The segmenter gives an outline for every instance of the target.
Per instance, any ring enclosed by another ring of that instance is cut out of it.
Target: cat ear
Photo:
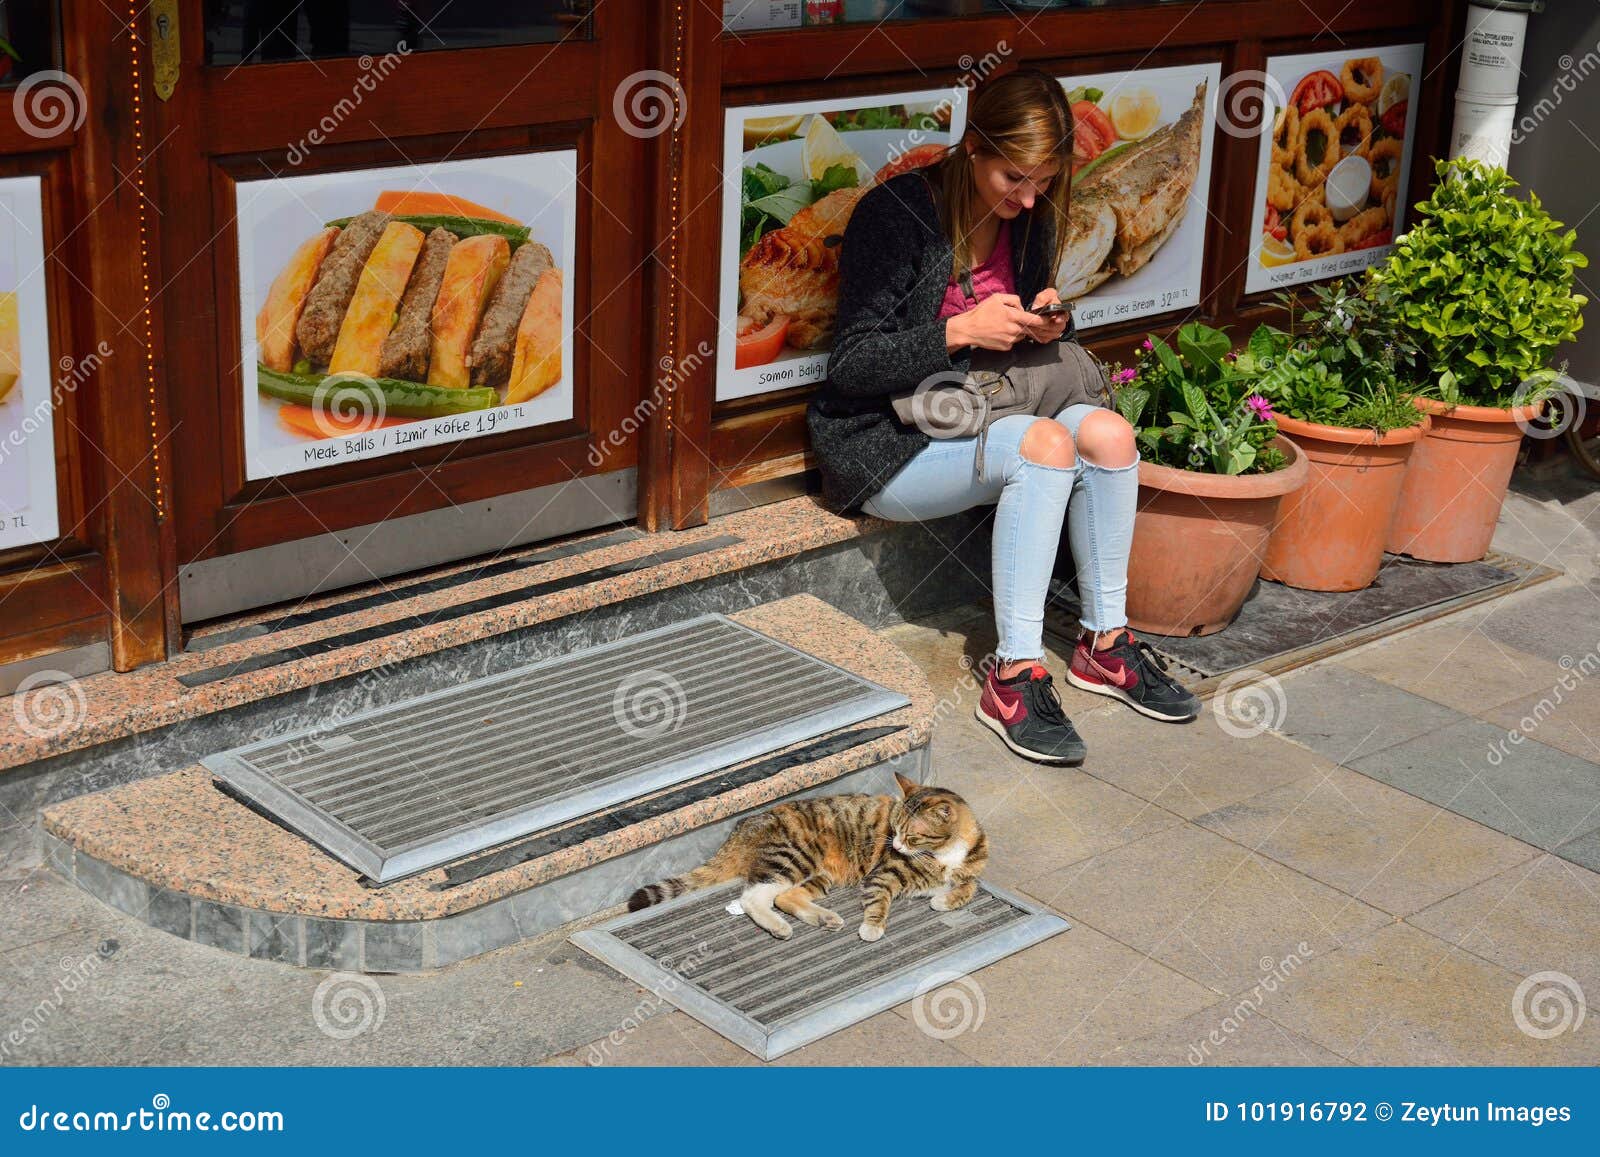
[[[948,822],[953,816],[953,810],[950,804],[946,803],[941,803],[930,809],[933,816],[938,820],[942,822]]]
[[[896,780],[904,796],[908,797],[916,791],[920,789],[921,785],[896,771],[895,776]]]

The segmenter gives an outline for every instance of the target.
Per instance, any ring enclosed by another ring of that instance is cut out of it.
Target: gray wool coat
[[[889,396],[913,388],[935,373],[968,372],[971,349],[950,353],[946,349],[946,320],[937,317],[952,272],[953,251],[940,228],[931,188],[921,171],[912,170],[866,192],[846,225],[840,256],[840,289],[835,334],[826,381],[807,405],[807,426],[821,477],[823,503],[842,513],[858,508],[933,439],[926,433],[897,419],[889,404]],[[1048,224],[1038,221],[1029,233],[1029,213],[1010,222],[1018,297],[1027,305],[1049,282],[1053,245]],[[1061,340],[1074,339],[1070,323]]]

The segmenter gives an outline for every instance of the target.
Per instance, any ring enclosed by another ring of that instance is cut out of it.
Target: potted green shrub
[[[1512,195],[1517,184],[1502,170],[1474,160],[1460,159],[1436,164],[1440,180],[1429,199],[1415,206],[1419,216],[1386,262],[1371,272],[1368,285],[1415,344],[1414,375],[1425,387],[1418,402],[1432,417],[1408,471],[1387,543],[1390,550],[1431,561],[1456,562],[1480,559],[1487,551],[1511,475],[1523,430],[1541,413],[1553,379],[1550,362],[1556,347],[1577,335],[1586,298],[1573,292],[1575,270],[1588,264],[1570,231],[1551,217],[1531,191],[1525,200]]]
[[[1152,334],[1134,366],[1115,372],[1117,408],[1135,428],[1141,452],[1139,501],[1129,564],[1127,607],[1130,624],[1137,630],[1166,635],[1205,635],[1222,629],[1235,617],[1254,583],[1281,499],[1305,482],[1308,463],[1293,443],[1277,432],[1269,403],[1255,394],[1235,366],[1226,332],[1196,322],[1180,327],[1171,346]]]
[[[1415,350],[1377,295],[1366,296],[1343,280],[1309,288],[1311,300],[1303,309],[1292,292],[1278,298],[1288,311],[1288,330],[1260,325],[1237,361],[1239,369],[1273,405],[1279,427],[1309,458],[1308,484],[1284,498],[1263,559],[1262,576],[1298,588],[1322,591],[1348,591],[1366,588],[1378,574],[1407,465],[1428,421],[1414,405],[1404,375]]]

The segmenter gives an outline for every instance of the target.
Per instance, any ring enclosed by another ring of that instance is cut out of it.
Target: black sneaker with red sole
[[[1043,665],[1034,664],[1010,679],[998,679],[992,669],[988,674],[975,713],[979,721],[997,734],[1010,750],[1030,760],[1059,765],[1081,765],[1086,755],[1086,746],[1066,715],[1051,676]]]
[[[1148,717],[1169,722],[1188,722],[1198,717],[1200,706],[1198,699],[1169,674],[1166,662],[1144,641],[1136,638],[1131,630],[1124,628],[1111,646],[1095,650],[1093,635],[1084,635],[1077,643],[1070,663],[1067,677],[1070,684],[1079,689],[1121,700]]]

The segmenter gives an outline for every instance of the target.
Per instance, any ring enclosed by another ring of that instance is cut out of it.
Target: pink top
[[[975,297],[967,298],[954,277],[948,285],[937,317],[942,319],[970,310],[985,298],[996,293],[1016,293],[1009,228],[1006,222],[1002,222],[994,248],[987,260],[972,271],[972,287]]]

